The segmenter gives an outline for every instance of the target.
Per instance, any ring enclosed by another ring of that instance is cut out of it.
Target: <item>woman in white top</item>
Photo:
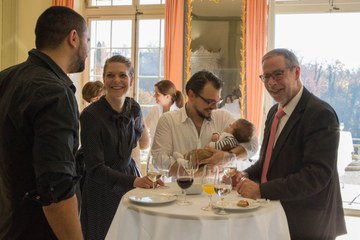
[[[155,89],[154,92],[154,97],[156,101],[157,105],[151,108],[149,113],[145,119],[145,123],[150,131],[151,143],[152,143],[154,137],[157,124],[160,117],[163,113],[181,108],[184,104],[184,98],[181,92],[177,90],[174,84],[169,80],[163,80],[158,82],[154,85]]]

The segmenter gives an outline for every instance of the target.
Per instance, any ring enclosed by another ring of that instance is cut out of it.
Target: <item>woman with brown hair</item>
[[[97,101],[103,94],[104,96],[104,84],[100,81],[89,81],[91,82],[87,82],[83,87],[82,92],[82,96],[85,101],[90,104],[91,103]]]
[[[158,82],[154,86],[155,88],[154,93],[154,97],[156,101],[157,105],[151,108],[150,112],[145,119],[145,122],[149,129],[151,138],[151,143],[154,137],[157,124],[160,117],[163,113],[181,108],[184,104],[184,99],[183,95],[180,91],[176,89],[175,85],[169,80],[163,80]]]
[[[83,110],[80,117],[81,127],[81,138],[86,172],[82,195],[82,202],[81,221],[85,239],[104,239],[115,213],[122,196],[128,191],[136,187],[148,188],[152,187],[152,183],[150,179],[146,177],[141,177],[135,163],[131,157],[131,153],[143,131],[142,115],[140,106],[134,99],[127,97],[128,92],[134,81],[134,72],[130,60],[123,56],[119,55],[114,55],[105,62],[103,77],[106,94]]]

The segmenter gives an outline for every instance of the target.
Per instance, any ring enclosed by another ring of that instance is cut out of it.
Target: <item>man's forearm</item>
[[[83,239],[80,221],[78,213],[77,201],[76,194],[74,196],[68,199],[61,201],[57,203],[52,203],[51,205],[43,207],[43,210],[49,224],[55,234],[59,240],[65,239],[68,240],[77,240]]]
[[[243,160],[247,158],[247,152],[245,148],[242,146],[240,145],[236,147],[232,149],[231,148],[231,152],[235,154],[238,160]]]

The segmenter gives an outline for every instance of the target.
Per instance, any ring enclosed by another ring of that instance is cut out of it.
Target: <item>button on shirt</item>
[[[230,112],[220,109],[212,110],[211,119],[209,120],[204,119],[203,123],[201,127],[200,134],[198,134],[197,130],[192,120],[187,115],[185,105],[183,108],[163,114],[159,120],[156,130],[151,152],[163,152],[172,153],[177,152],[184,154],[191,150],[198,148],[203,148],[210,142],[212,134],[216,132],[223,132],[226,127],[235,120]],[[249,157],[253,156],[257,150],[258,146],[258,140],[255,135],[250,142],[240,144],[246,149],[248,158]]]

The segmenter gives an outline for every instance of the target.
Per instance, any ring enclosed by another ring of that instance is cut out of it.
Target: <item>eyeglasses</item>
[[[259,78],[264,82],[268,82],[271,76],[275,81],[279,81],[283,79],[284,77],[285,70],[277,70],[273,72],[272,73],[260,75]]]
[[[209,107],[216,106],[218,106],[223,100],[221,97],[218,101],[212,100],[207,99],[198,94],[195,94],[198,96],[205,102],[207,103]]]

